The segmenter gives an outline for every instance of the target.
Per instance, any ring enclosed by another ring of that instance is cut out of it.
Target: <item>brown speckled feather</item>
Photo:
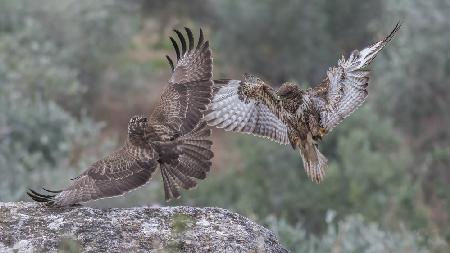
[[[210,168],[213,155],[211,148],[212,143],[209,138],[211,132],[204,122],[200,122],[212,96],[212,58],[208,43],[204,41],[202,31],[197,45],[195,45],[192,33],[187,27],[188,45],[181,32],[175,31],[181,42],[181,51],[175,40],[171,37],[177,57],[177,62],[175,67],[171,58],[166,56],[173,71],[168,85],[161,96],[161,100],[154,110],[149,119],[144,117],[136,116],[131,119],[128,126],[128,138],[124,146],[117,151],[94,163],[83,173],[74,179],[70,186],[61,191],[47,191],[54,194],[42,194],[31,190],[27,193],[33,200],[45,203],[50,206],[66,206],[97,199],[120,195],[147,183],[158,166],[161,171],[166,199],[178,198],[180,194],[179,188],[190,189],[197,185],[195,179],[204,179]]]
[[[244,74],[245,81],[235,80],[219,80],[215,82],[215,92],[213,100],[205,117],[208,124],[219,128],[223,128],[227,131],[241,132],[267,138],[282,144],[287,144],[289,143],[286,125],[283,122],[283,117],[284,110],[280,105],[273,89],[258,78],[249,74]]]
[[[348,59],[343,58],[338,61],[338,65],[329,69],[326,79],[314,88],[303,90],[293,83],[283,83],[277,92],[258,78],[251,75],[245,75],[244,81],[236,80],[219,80],[213,99],[205,118],[209,125],[218,127],[230,131],[249,133],[271,139],[283,144],[290,143],[293,148],[299,150],[307,174],[314,182],[322,182],[327,166],[327,160],[318,149],[318,143],[324,136],[360,106],[367,96],[367,89],[369,72],[365,69],[394,36],[401,26],[397,24],[391,33],[383,39],[360,51],[354,50]]]
[[[158,135],[165,139],[169,139],[176,135],[186,134],[194,128],[203,115],[204,110],[206,109],[212,98],[212,59],[208,41],[203,42],[203,32],[201,31],[198,45],[194,48],[192,34],[189,29],[186,29],[189,40],[187,48],[185,39],[181,32],[176,31],[180,41],[183,46],[181,51],[172,37],[172,41],[177,55],[177,63],[173,68],[173,72],[168,84],[163,93],[160,101],[149,118]],[[174,63],[169,56],[169,63]]]

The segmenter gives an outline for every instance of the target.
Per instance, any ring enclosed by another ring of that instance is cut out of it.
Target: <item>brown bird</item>
[[[210,149],[213,142],[209,141],[210,131],[202,120],[205,110],[213,97],[212,64],[212,59],[208,41],[205,42],[202,30],[200,30],[199,40],[196,46],[191,29],[185,28],[188,42],[180,31],[174,30],[181,43],[181,51],[174,38],[170,37],[177,56],[177,61],[175,67],[171,58],[166,56],[172,68],[172,75],[168,84],[162,94],[160,101],[149,118],[138,116],[132,117],[128,125],[128,137],[123,146],[113,153],[94,163],[84,172],[73,180],[69,187],[61,191],[46,191],[53,194],[41,194],[31,190],[27,193],[33,200],[45,203],[49,206],[65,206],[102,198],[120,195],[145,184],[149,181],[153,172],[159,167],[162,175],[166,200],[180,197],[179,187],[189,189],[196,186],[196,179],[204,179],[210,169],[213,153]]]
[[[315,182],[322,182],[328,165],[326,157],[318,150],[318,143],[323,137],[360,106],[366,100],[369,72],[366,68],[393,37],[400,27],[398,23],[392,32],[382,40],[360,51],[354,50],[348,59],[342,58],[338,61],[338,65],[329,69],[326,78],[316,87],[303,90],[293,83],[283,83],[277,92],[260,79],[250,74],[244,75],[244,80],[217,80],[214,97],[205,119],[209,125],[223,128],[228,131],[242,132],[268,138],[282,144],[290,143],[293,149],[298,149],[303,161],[304,168],[308,176]]]

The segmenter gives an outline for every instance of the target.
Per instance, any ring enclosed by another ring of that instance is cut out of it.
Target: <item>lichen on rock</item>
[[[22,202],[15,203],[0,203],[0,252],[56,252],[60,250],[67,252],[211,252],[287,252],[279,242],[273,233],[265,228],[238,214],[218,208],[170,207],[148,207],[126,208],[98,209],[87,207],[65,208],[48,208],[36,203]]]

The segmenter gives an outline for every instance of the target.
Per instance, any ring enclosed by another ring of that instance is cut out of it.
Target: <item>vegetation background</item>
[[[168,37],[173,28],[191,27],[204,29],[214,51],[214,78],[240,78],[243,72],[257,73],[275,86],[290,79],[303,87],[312,86],[324,78],[327,68],[336,64],[340,56],[373,43],[391,31],[397,21],[403,21],[403,27],[395,39],[374,62],[368,101],[325,139],[321,147],[331,163],[326,181],[319,185],[310,182],[305,175],[297,152],[262,139],[228,133],[218,130],[214,131],[214,166],[208,178],[194,191],[185,192],[180,200],[167,203],[163,201],[162,182],[157,174],[148,185],[122,197],[93,202],[92,206],[186,205],[223,207],[242,214],[272,229],[287,247],[296,252],[448,252],[450,239],[450,2],[446,0],[378,0],[370,1],[348,0],[287,0],[283,1],[267,0],[122,1],[114,0],[3,0],[0,6],[0,201],[28,200],[25,194],[26,187],[38,188],[44,185],[57,190],[91,163],[117,147],[125,138],[128,119],[133,115],[150,112],[169,76],[169,67],[163,55],[173,53]]]

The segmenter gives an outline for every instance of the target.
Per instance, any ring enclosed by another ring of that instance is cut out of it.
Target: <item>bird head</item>
[[[281,98],[289,98],[294,96],[297,95],[298,88],[296,84],[289,82],[284,82],[277,91],[276,94]]]

